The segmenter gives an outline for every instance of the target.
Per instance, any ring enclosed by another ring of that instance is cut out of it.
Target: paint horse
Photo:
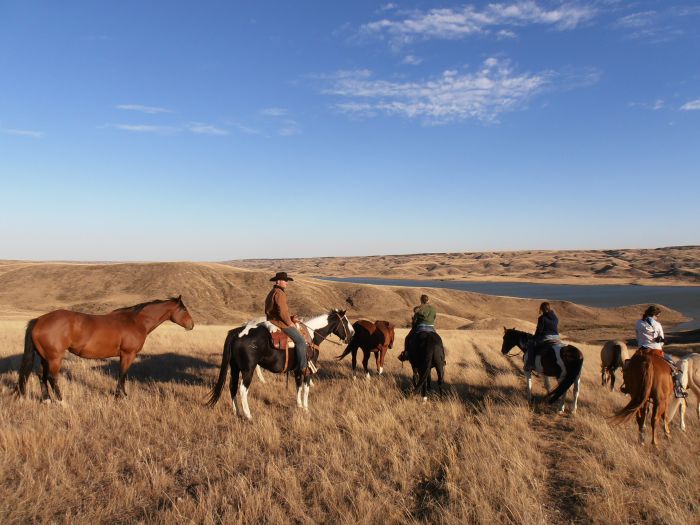
[[[346,348],[342,354],[335,358],[341,360],[350,353],[352,360],[352,373],[354,379],[357,362],[357,350],[362,348],[363,354],[362,364],[367,378],[371,377],[369,376],[368,364],[371,352],[375,354],[376,367],[379,375],[383,374],[383,368],[386,354],[389,349],[393,348],[395,334],[394,325],[386,321],[378,320],[374,322],[366,320],[360,320],[353,323],[354,335]]]
[[[684,357],[677,362],[677,365],[680,369],[682,373],[681,383],[683,388],[695,394],[697,405],[696,412],[700,420],[700,354],[691,354]],[[680,406],[680,430],[686,431],[685,417],[688,401],[688,399],[681,399],[674,396],[669,403],[668,415],[667,417],[669,424],[673,419]]]
[[[282,373],[293,370],[297,389],[297,406],[308,411],[308,398],[310,382],[310,375],[296,370],[296,354],[292,349],[287,353],[274,347],[270,331],[264,323],[250,322],[245,325],[229,331],[225,341],[219,375],[216,383],[211,391],[207,405],[211,407],[219,400],[226,381],[228,368],[231,368],[230,393],[236,415],[242,415],[250,421],[252,418],[248,402],[248,395],[254,371],[258,365],[274,373]],[[312,343],[313,354],[310,360],[315,363],[318,358],[318,345],[330,335],[333,334],[348,344],[354,333],[344,310],[333,309],[329,313],[317,316],[303,323],[309,332]],[[241,394],[242,412],[238,404],[237,391]],[[243,379],[239,387],[239,376]]]
[[[56,310],[29,321],[25,335],[24,353],[19,373],[18,390],[23,397],[26,393],[26,383],[33,368],[35,355],[39,355],[42,366],[41,382],[42,402],[51,402],[48,385],[52,388],[57,401],[63,400],[59,384],[60,369],[66,350],[78,356],[90,359],[120,357],[120,368],[115,395],[119,397],[126,396],[125,383],[127,373],[136,356],[142,349],[147,335],[167,319],[191,331],[195,323],[180,297],[164,300],[156,300],[118,309],[103,315],[95,315],[65,310]]]
[[[629,357],[629,353],[626,344],[622,341],[616,340],[606,342],[601,350],[601,380],[602,386],[606,386],[609,380],[611,392],[614,388],[616,379],[615,373],[618,368],[622,368],[624,363]]]
[[[553,403],[560,399],[559,413],[564,412],[565,396],[567,391],[573,384],[573,404],[571,412],[576,413],[580,384],[580,379],[584,358],[582,352],[572,345],[555,344],[547,346],[535,359],[535,371],[544,376],[545,388],[549,391],[543,400]],[[526,354],[534,348],[534,336],[525,332],[514,329],[508,329],[504,327],[504,334],[501,352],[505,355],[514,347],[518,347],[523,353],[523,360],[526,361]],[[528,402],[532,402],[532,371],[524,370],[527,380]],[[557,387],[550,392],[549,377],[555,377],[559,380]]]
[[[670,401],[674,394],[673,381],[670,366],[664,359],[662,350],[647,350],[637,351],[623,368],[623,374],[624,384],[620,391],[630,394],[631,398],[628,404],[613,415],[611,419],[617,423],[625,422],[635,415],[638,425],[640,443],[644,444],[644,433],[649,404],[653,405],[651,417],[652,435],[652,445],[656,446],[656,427],[659,421],[663,421],[663,426],[666,437],[671,436],[666,415]]]

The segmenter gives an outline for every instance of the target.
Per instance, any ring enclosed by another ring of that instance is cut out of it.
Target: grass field
[[[612,427],[605,419],[628,398],[599,386],[599,347],[580,345],[586,356],[578,414],[557,416],[546,407],[526,405],[520,359],[501,356],[499,331],[442,331],[447,349],[447,387],[443,396],[432,395],[426,405],[410,390],[409,371],[396,360],[406,330],[397,333],[398,345],[388,354],[385,376],[351,380],[349,358],[339,363],[332,360],[341,350],[325,342],[322,348],[321,370],[310,393],[310,414],[296,410],[293,381],[267,373],[266,385],[254,378],[250,396],[253,423],[235,418],[227,391],[213,410],[203,406],[218,369],[226,327],[200,325],[191,333],[169,324],[156,329],[131,370],[124,402],[113,399],[117,361],[88,361],[70,356],[64,363],[62,383],[66,404],[40,405],[38,380],[32,376],[27,400],[13,397],[23,340],[24,321],[0,321],[0,515],[3,523],[421,523],[684,523],[697,523],[700,515],[699,455],[700,423],[690,415],[687,434],[679,432],[675,420],[670,442],[662,438],[659,449],[638,445],[636,425]],[[545,393],[541,381],[535,381],[537,394]]]

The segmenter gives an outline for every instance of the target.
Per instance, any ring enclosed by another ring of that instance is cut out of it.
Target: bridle
[[[514,353],[509,352],[513,349],[511,348],[507,353],[503,354],[510,357],[515,357],[525,353],[521,345],[522,343],[522,336],[520,336],[517,343],[513,346],[515,347],[519,350],[519,354],[518,352]]]
[[[319,331],[310,327],[306,323],[302,322],[301,324],[314,333],[314,337],[317,335],[323,340],[342,347],[343,344],[332,340],[328,339],[328,336],[325,336],[319,333]],[[345,336],[343,340],[347,340],[349,334],[347,329],[344,323],[343,324],[343,319],[339,312],[333,312],[337,316],[341,326],[342,326]]]

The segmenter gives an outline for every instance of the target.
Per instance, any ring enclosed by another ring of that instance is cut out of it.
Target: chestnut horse
[[[617,423],[625,422],[635,415],[639,429],[639,435],[640,443],[644,444],[644,432],[646,418],[650,402],[653,404],[651,423],[652,429],[652,445],[656,446],[656,426],[659,420],[663,421],[665,436],[670,436],[666,414],[670,400],[674,394],[673,381],[669,364],[663,358],[663,353],[659,350],[638,350],[623,368],[623,376],[624,384],[620,391],[630,394],[631,399],[627,405],[615,413],[611,419]]]
[[[626,344],[622,341],[616,340],[606,342],[601,350],[601,380],[602,386],[606,386],[609,379],[611,392],[613,391],[616,379],[615,372],[618,368],[622,368],[624,363],[629,357],[629,353]]]
[[[352,371],[354,379],[357,362],[357,353],[358,349],[362,349],[363,353],[363,359],[362,363],[367,378],[369,378],[368,364],[371,352],[375,354],[376,367],[379,375],[383,374],[383,368],[386,354],[389,348],[393,348],[394,338],[394,325],[386,321],[378,320],[374,322],[366,320],[359,320],[352,324],[355,333],[352,339],[342,354],[335,358],[341,360],[350,353],[352,360]]]
[[[548,393],[544,399],[552,404],[561,398],[561,402],[558,410],[561,414],[564,410],[565,395],[569,388],[573,385],[574,400],[571,412],[575,413],[577,409],[577,402],[579,394],[580,380],[584,358],[582,352],[572,345],[554,344],[541,351],[535,361],[535,371],[543,375]],[[514,329],[508,329],[504,327],[504,333],[501,353],[505,355],[516,345],[523,353],[523,360],[528,351],[532,351],[534,343],[534,336],[525,332]],[[532,401],[532,371],[525,371],[528,393],[528,402]],[[554,390],[549,391],[549,377],[558,377],[558,385]]]
[[[24,353],[19,373],[18,390],[23,397],[26,393],[26,383],[33,368],[35,352],[39,354],[42,365],[41,385],[43,402],[51,402],[48,387],[50,383],[57,401],[63,401],[58,381],[62,360],[67,350],[76,355],[86,358],[106,358],[120,356],[120,370],[116,391],[116,397],[126,396],[124,385],[127,372],[136,355],[142,348],[148,334],[165,321],[169,320],[191,331],[195,324],[180,297],[163,300],[156,300],[118,309],[104,315],[95,315],[65,310],[56,310],[29,321],[26,331]]]

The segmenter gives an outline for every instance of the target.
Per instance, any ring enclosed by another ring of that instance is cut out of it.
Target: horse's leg
[[[306,412],[307,411],[309,410],[308,406],[308,402],[310,386],[310,377],[308,374],[305,378],[304,376],[303,385],[303,408]]]
[[[49,372],[48,377],[48,381],[50,384],[56,398],[59,403],[63,401],[61,393],[58,382],[60,371],[61,363],[62,359],[59,357],[48,361],[48,368]]]
[[[687,406],[687,399],[683,399],[681,400],[680,413],[680,427],[683,432],[686,432],[685,418]]]
[[[601,366],[601,384],[602,386],[606,386],[607,382],[607,369],[605,365],[603,363]]]
[[[295,381],[297,392],[297,408],[303,408],[303,393],[302,389],[303,383],[303,378],[301,372],[295,372]]]
[[[543,380],[545,388],[548,393],[551,391],[551,388],[549,376],[545,375]]]
[[[441,361],[437,363],[436,362],[436,366],[438,389],[441,396],[443,392],[444,376],[444,365]]]
[[[643,406],[636,412],[636,418],[639,430],[639,438],[640,444],[644,444],[645,440],[644,439],[645,423],[647,415],[648,409],[648,401],[643,404]]]
[[[248,401],[248,394],[251,383],[253,378],[254,368],[249,370],[243,370],[243,378],[239,388],[241,396],[242,409],[244,415],[248,420],[252,420],[251,412],[250,411]]]
[[[573,398],[573,405],[571,413],[575,414],[577,410],[577,404],[579,395],[580,385],[581,374],[579,373],[574,383]]]
[[[127,372],[134,360],[137,352],[130,352],[121,350],[120,353],[120,370],[115,395],[117,398],[126,397],[127,395],[125,389],[125,383]]]
[[[378,375],[379,374],[381,374],[380,361],[380,352],[379,350],[376,352],[374,352],[375,358],[375,363]]]
[[[230,365],[231,371],[230,385],[229,383],[230,394],[235,415],[238,416],[242,416],[243,414],[239,406],[237,395],[239,384],[240,369],[237,363],[236,364],[232,358]]]
[[[365,374],[366,374],[366,378],[369,379],[370,378],[370,374],[368,370],[368,364],[370,356],[370,352],[365,350],[363,347],[363,360],[362,362]]]
[[[614,391],[615,381],[616,381],[615,372],[616,369],[615,368],[611,368],[609,373],[610,377],[610,390],[613,391]]]
[[[565,408],[565,401],[567,393],[568,392],[564,392],[561,397],[560,400],[558,411],[559,415],[563,413]],[[566,375],[566,371],[564,370],[563,369],[561,374],[557,379],[557,383],[560,384],[564,379]]]
[[[383,375],[383,368],[386,354],[388,350],[386,347],[382,347],[384,348],[380,351],[379,368],[379,372],[378,370],[379,375]]]
[[[51,403],[51,398],[49,392],[48,386],[49,370],[49,365],[47,360],[42,357],[41,359],[42,371],[41,382],[42,399],[42,403]]]
[[[652,446],[657,447],[656,438],[656,427],[661,415],[659,409],[658,405],[658,401],[654,401],[652,410],[651,419],[652,438],[651,442]]]
[[[532,404],[532,372],[528,370],[529,371],[525,371],[526,378],[527,384],[527,394],[528,404]]]
[[[257,376],[261,383],[266,383],[266,380],[263,374],[262,369],[260,366],[256,366],[256,368],[255,368]]]
[[[352,376],[354,380],[356,376],[357,358],[357,347],[353,348],[351,353],[352,365]]]

